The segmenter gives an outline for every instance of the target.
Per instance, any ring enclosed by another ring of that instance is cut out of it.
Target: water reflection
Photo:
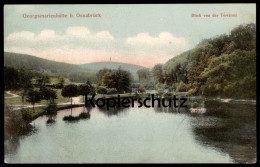
[[[129,108],[114,106],[116,107],[110,107],[108,111],[106,105],[103,107],[98,108],[100,112],[101,112],[108,117],[115,116],[120,116],[124,114],[126,114],[127,111],[129,111]]]
[[[160,104],[156,103],[155,103],[154,107],[154,111],[157,112],[172,113],[187,113],[188,109],[188,107],[180,107],[180,106],[182,102],[180,101],[176,101],[176,105],[179,107],[174,107],[173,105],[170,107],[163,107],[158,105]],[[169,101],[173,99],[165,99],[165,103],[168,104],[169,104]],[[188,106],[188,103],[187,104]]]
[[[79,121],[80,120],[85,120],[90,119],[91,115],[90,116],[90,111],[93,109],[90,107],[83,107],[83,111],[78,115],[77,116],[73,116],[72,114],[67,116],[66,114],[63,118],[63,120],[70,123],[74,123]]]
[[[47,126],[49,126],[53,125],[56,121],[57,111],[57,105],[54,103],[50,104],[45,108],[45,110],[46,114],[48,118],[46,122]]]
[[[36,127],[30,124],[28,125],[27,126],[26,130],[20,131],[18,132],[20,133],[12,134],[11,137],[4,141],[4,149],[5,155],[11,154],[15,154],[19,148],[20,146],[20,140],[22,140],[22,139],[32,135],[37,134],[38,130]]]
[[[256,106],[251,104],[224,103],[214,100],[210,100],[205,102],[205,107],[207,108],[207,112],[203,115],[192,115],[191,124],[193,128],[193,132],[197,141],[201,144],[209,147],[213,147],[221,151],[229,154],[236,162],[241,163],[249,163],[256,162]]]
[[[188,103],[188,108],[161,107],[147,108],[133,108],[113,107],[108,111],[105,106],[101,108],[83,107],[73,108],[73,112],[71,115],[71,109],[66,109],[61,111],[55,112],[49,108],[49,114],[38,118],[35,122],[39,133],[27,135],[29,137],[19,137],[13,138],[5,142],[5,155],[7,155],[7,160],[14,162],[75,162],[85,163],[92,162],[187,162],[233,162],[255,162],[256,156],[256,108],[255,104],[241,103],[225,103],[214,100],[207,100],[200,98],[193,98]],[[208,110],[204,114],[196,113],[191,113],[189,108],[204,107]],[[71,116],[77,121],[64,121],[63,118],[67,116]],[[34,157],[32,150],[40,154],[39,159]]]

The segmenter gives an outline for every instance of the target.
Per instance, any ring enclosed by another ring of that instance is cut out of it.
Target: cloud
[[[167,32],[161,32],[158,36],[154,37],[153,37],[147,33],[140,33],[135,36],[127,38],[126,43],[135,48],[139,52],[145,52],[149,54],[165,55],[170,55],[172,56],[180,53],[188,49],[188,43],[185,38],[181,37],[178,38],[173,36],[171,33]]]
[[[131,45],[137,45],[143,47],[147,46],[156,47],[165,47],[163,48],[171,47],[172,49],[173,45],[175,49],[178,48],[183,49],[187,47],[187,41],[182,37],[178,38],[173,36],[171,33],[167,32],[162,32],[157,36],[159,37],[153,37],[148,34],[150,33],[140,33],[133,37],[131,37],[127,38],[126,42]]]
[[[88,28],[84,27],[80,27],[76,26],[77,27],[71,27],[67,28],[67,29],[66,31],[67,35],[76,37],[81,38],[89,38],[90,36],[90,32]]]
[[[132,63],[145,66],[150,67],[158,63],[163,63],[174,56],[188,49],[187,42],[184,38],[178,38],[168,32],[162,32],[157,36],[153,37],[147,33],[140,33],[134,36],[123,39],[117,39],[112,36],[109,31],[106,30],[94,33],[90,31],[87,27],[79,26],[74,27],[68,27],[63,34],[57,34],[54,30],[48,29],[43,30],[38,33],[34,33],[29,31],[24,31],[14,32],[8,35],[5,39],[5,51],[29,54],[48,59],[58,61],[77,64],[94,62],[97,61],[107,61],[111,56],[113,61]]]
[[[18,31],[20,32],[15,32],[11,34],[7,37],[7,41],[23,40],[32,41],[34,40],[35,34],[31,32],[27,31]]]

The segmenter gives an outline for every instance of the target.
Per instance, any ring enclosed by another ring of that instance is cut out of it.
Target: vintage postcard
[[[256,44],[256,4],[251,3],[235,4],[221,4],[129,4],[41,5],[4,5],[4,163],[22,163],[243,163],[256,163]]]

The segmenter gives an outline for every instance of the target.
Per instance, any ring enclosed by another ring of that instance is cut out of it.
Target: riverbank
[[[34,106],[34,112],[33,111],[33,106],[28,104],[24,105],[19,104],[7,105],[14,112],[20,112],[23,110],[27,110],[27,113],[28,111],[30,117],[34,120],[43,115],[47,114],[46,110],[47,104],[39,104]],[[162,95],[156,94],[156,96],[171,96],[175,95],[176,96],[184,96],[188,97],[188,101],[189,100],[200,98],[204,99],[205,100],[219,100],[219,101],[227,103],[232,102],[249,102],[256,103],[256,100],[240,99],[227,98],[213,97],[193,96],[188,96],[186,92],[173,92],[175,93],[170,93]],[[72,106],[70,102],[60,102],[56,103],[56,111],[61,111],[59,110],[67,109],[84,106],[85,105],[85,101],[83,100],[82,96],[77,96],[79,97],[73,97],[72,100]],[[149,97],[152,95],[149,93],[129,93],[127,94],[119,94],[107,95],[97,94],[94,99],[95,100],[99,98],[107,99],[110,98],[118,98],[118,95],[120,95],[120,99],[123,98],[132,98],[145,97]],[[15,93],[5,92],[11,96],[11,98],[15,98],[20,97],[19,95],[13,94]],[[93,96],[89,95],[88,98],[89,99]],[[6,103],[6,98],[5,101]]]

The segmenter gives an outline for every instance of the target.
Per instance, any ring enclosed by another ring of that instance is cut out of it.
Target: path
[[[16,105],[7,105],[13,109],[11,110],[18,110],[24,108],[33,108],[33,105],[23,105],[20,104]],[[83,104],[85,103],[81,102],[81,96],[77,96],[79,97],[73,97],[72,99],[72,104],[75,105]],[[6,91],[8,92],[4,92],[10,95],[11,95],[11,97],[7,97],[9,98],[12,98],[19,97],[21,96],[11,93],[9,92],[11,91]],[[57,103],[58,106],[65,105],[70,105],[71,103],[71,102],[67,102],[65,103]],[[39,105],[34,105],[35,109],[37,107],[43,107],[48,105],[46,104],[41,104]],[[5,99],[7,99],[7,98],[6,96]]]
[[[5,97],[5,99],[13,98],[20,97],[19,95],[11,93],[10,91],[5,91],[5,93],[11,95],[10,97]]]

